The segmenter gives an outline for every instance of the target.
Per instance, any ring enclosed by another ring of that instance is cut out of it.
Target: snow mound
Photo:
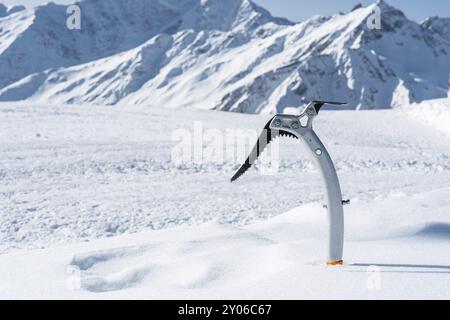
[[[428,237],[446,240],[450,240],[450,224],[446,223],[430,223],[432,224],[427,225],[417,232],[418,237],[419,236]]]
[[[324,210],[317,205],[306,205],[266,221],[256,223],[241,229],[215,224],[209,224],[198,227],[194,230],[182,229],[173,232],[169,241],[150,242],[145,245],[76,255],[71,262],[70,267],[81,270],[80,279],[81,288],[88,292],[111,292],[134,288],[153,290],[187,290],[193,292],[224,287],[231,283],[256,283],[272,281],[284,273],[294,281],[300,281],[292,273],[305,271],[320,274],[327,271],[322,266],[320,252],[325,253],[326,219]],[[347,224],[346,251],[347,265],[336,273],[355,272],[367,272],[367,268],[378,266],[386,271],[421,272],[429,273],[431,277],[447,272],[450,268],[444,258],[437,263],[422,251],[419,260],[412,249],[406,252],[412,256],[400,258],[395,252],[406,244],[422,242],[422,247],[435,248],[434,253],[437,257],[442,255],[438,248],[448,247],[450,238],[450,221],[447,215],[437,213],[450,207],[450,202],[446,199],[449,189],[410,197],[394,194],[370,203],[358,202],[346,209]],[[432,219],[442,219],[440,223],[430,223],[416,205],[424,202],[426,198],[439,202],[444,208],[434,211]],[[382,249],[384,243],[392,249],[382,258],[374,258],[378,254],[354,249],[365,246]],[[289,295],[303,296],[300,290]],[[308,289],[314,291],[320,288],[314,286]],[[272,283],[275,290],[279,285]],[[169,237],[167,232],[162,239]],[[412,203],[405,206],[405,201]]]
[[[252,261],[256,253],[260,254],[263,252],[257,248],[262,247],[271,241],[253,234],[235,230],[225,226],[215,225],[202,226],[198,231],[202,234],[215,234],[181,242],[178,237],[169,242],[153,243],[149,245],[87,253],[75,256],[69,267],[81,270],[81,289],[93,292],[102,292],[115,291],[140,286],[148,286],[155,288],[169,287],[187,289],[198,289],[210,287],[215,283],[226,281],[238,275],[239,271],[236,267],[239,260],[250,267],[256,263]],[[229,256],[238,250],[242,251],[232,259],[221,258],[221,256]],[[242,252],[243,243],[249,249]]]
[[[447,135],[450,135],[450,99],[438,99],[434,100],[428,101],[418,104],[406,109],[406,112],[417,121],[427,125]]]
[[[79,299],[230,299],[315,299],[444,299],[449,297],[447,278],[450,271],[450,262],[448,258],[450,221],[446,212],[450,207],[448,189],[412,196],[393,194],[385,198],[367,202],[357,202],[346,209],[347,233],[345,252],[346,263],[343,267],[331,268],[325,266],[323,258],[326,251],[326,212],[320,205],[303,206],[274,218],[241,228],[215,223],[130,235],[83,244],[12,255],[0,256],[0,279],[5,290],[0,291],[0,297]],[[425,213],[420,208],[425,202],[431,207]],[[379,284],[369,281],[378,275]],[[428,219],[441,222],[430,223]],[[410,229],[407,233],[399,229]]]

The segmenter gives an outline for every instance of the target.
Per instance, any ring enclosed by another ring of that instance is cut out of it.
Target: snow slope
[[[133,104],[170,107],[174,108],[193,105],[198,108],[250,113],[268,113],[303,104],[312,99],[341,100],[349,102],[349,108],[368,109],[390,108],[431,99],[447,98],[450,69],[450,43],[447,35],[449,28],[448,19],[431,18],[420,24],[408,19],[402,12],[382,1],[367,7],[359,7],[349,13],[326,17],[314,17],[302,23],[294,24],[286,20],[272,17],[268,12],[248,0],[209,1],[191,0],[176,1],[142,0],[86,0],[79,3],[83,13],[83,28],[79,31],[70,31],[65,26],[65,7],[52,4],[20,12],[0,20],[0,30],[9,31],[0,36],[0,101],[32,100],[47,103]],[[382,16],[382,30],[369,30],[367,22],[376,5],[380,8]]]
[[[445,134],[450,135],[450,99],[438,99],[434,100],[426,101],[420,104],[415,105],[414,107],[407,110],[407,114],[411,116],[418,121],[428,125],[440,131]]]
[[[324,268],[326,226],[322,187],[318,175],[304,148],[294,140],[282,140],[280,173],[265,177],[252,170],[235,185],[228,181],[239,160],[232,158],[217,162],[175,164],[170,159],[173,146],[172,133],[178,129],[194,129],[194,121],[202,121],[204,129],[261,129],[268,117],[193,110],[171,110],[140,107],[105,108],[88,106],[57,107],[3,102],[0,106],[0,220],[0,298],[182,298],[352,298],[357,299],[376,298],[450,298],[449,286],[450,192],[449,139],[425,124],[410,120],[401,110],[350,112],[322,112],[314,126],[329,148],[337,166],[345,198],[352,199],[352,205],[346,207],[346,265],[341,268]]]

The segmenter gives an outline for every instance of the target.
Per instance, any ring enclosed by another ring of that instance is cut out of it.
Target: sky
[[[375,2],[371,0],[282,0],[253,0],[257,3],[269,10],[273,15],[287,18],[293,21],[303,21],[315,15],[320,15],[327,16],[335,14],[341,11],[344,12],[351,10],[358,2],[365,5]],[[388,3],[402,10],[409,18],[417,21],[421,21],[430,16],[450,17],[450,0],[387,0]],[[0,2],[10,6],[12,5],[23,4],[27,6],[32,6],[48,2],[48,0],[0,0]],[[75,0],[53,0],[53,2],[60,3],[71,3]]]

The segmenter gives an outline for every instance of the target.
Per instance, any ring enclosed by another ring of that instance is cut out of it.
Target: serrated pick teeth
[[[298,137],[293,134],[290,133],[285,131],[280,131],[279,136],[284,137],[298,139]]]
[[[269,144],[275,139],[281,137],[285,137],[297,139],[299,138],[295,135],[283,130],[275,131],[276,130],[271,130],[269,126],[271,122],[269,122],[264,129],[267,133],[265,144],[263,139],[263,135],[260,136],[255,147],[253,149],[250,155],[245,162],[236,172],[231,179],[231,182],[233,182],[240,178],[244,174],[247,172],[260,157],[263,153]],[[256,153],[256,156],[253,155]]]

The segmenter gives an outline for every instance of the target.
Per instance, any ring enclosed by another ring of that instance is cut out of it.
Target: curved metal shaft
[[[284,131],[294,135],[305,142],[311,151],[316,162],[320,170],[326,190],[326,195],[328,215],[329,232],[328,247],[328,263],[342,262],[343,257],[344,235],[344,215],[341,189],[337,173],[333,162],[326,148],[312,128],[313,119],[317,116],[322,105],[318,106],[316,102],[312,102],[299,116],[291,115],[276,115],[270,124],[270,129],[275,131],[278,130]]]
[[[317,164],[320,169],[322,178],[326,188],[326,193],[328,216],[329,230],[328,249],[328,262],[337,262],[343,260],[344,230],[344,217],[342,199],[342,195],[339,180],[332,160],[328,152],[314,131],[312,130],[304,134],[303,138],[313,154]]]
[[[307,106],[300,115],[288,115],[280,114],[275,116],[266,126],[255,147],[246,161],[236,172],[231,180],[232,182],[237,180],[253,165],[266,147],[276,136],[287,136],[303,140],[308,145],[319,168],[326,188],[326,193],[328,216],[329,229],[328,252],[328,263],[332,265],[342,264],[344,239],[344,222],[343,203],[340,185],[337,173],[332,160],[327,150],[312,128],[313,119],[317,116],[322,106],[326,104],[342,105],[341,103],[318,101],[314,101]]]

